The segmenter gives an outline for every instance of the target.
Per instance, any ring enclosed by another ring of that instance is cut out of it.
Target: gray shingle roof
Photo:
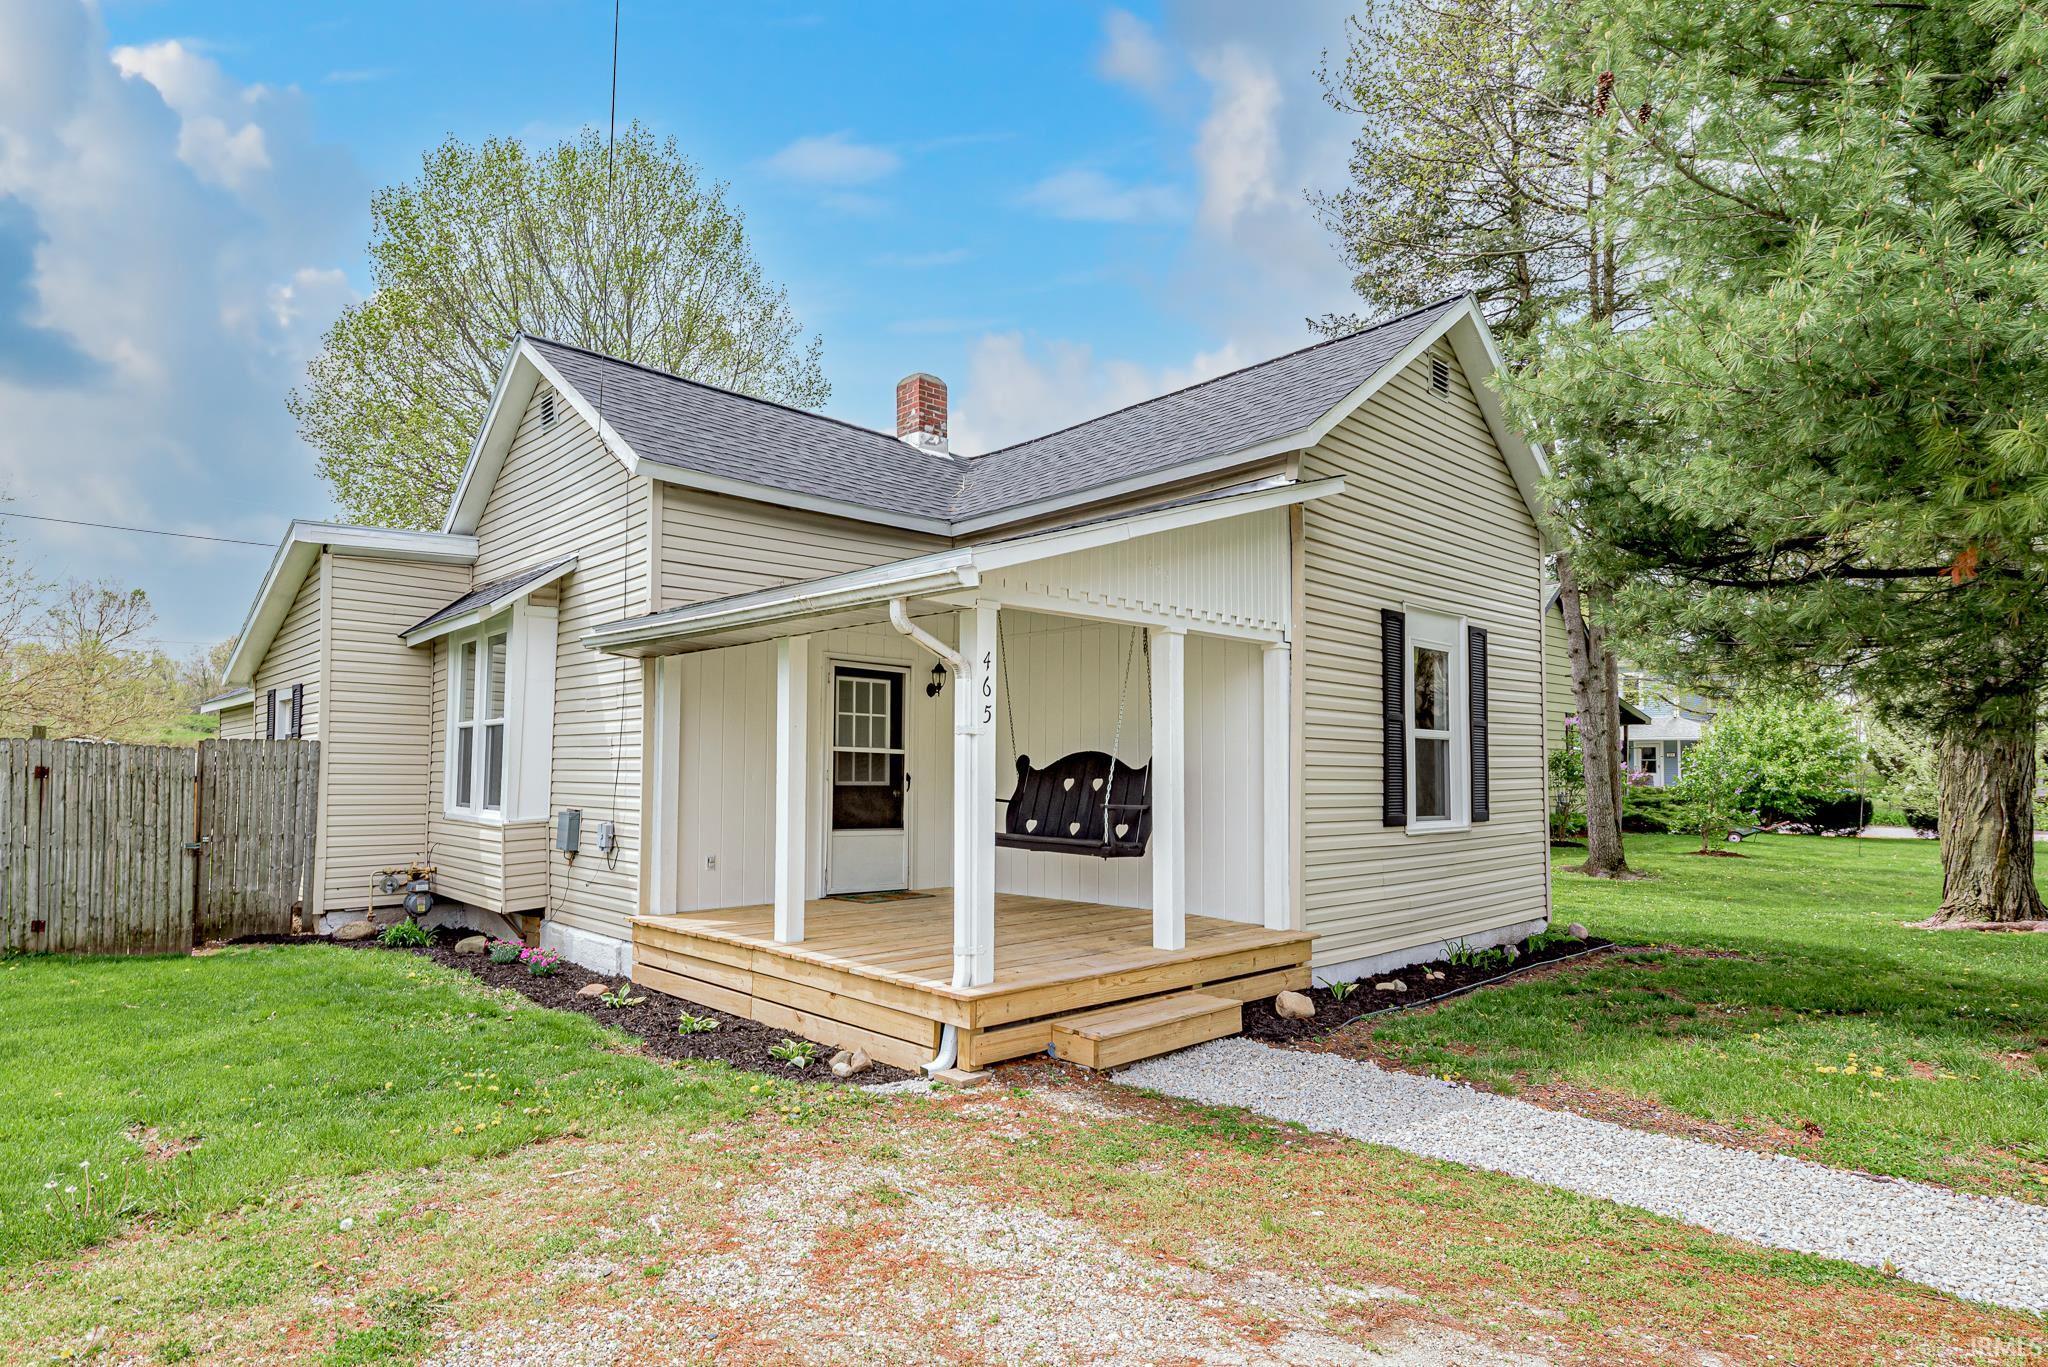
[[[787,492],[944,522],[976,519],[1234,453],[1301,432],[1462,301],[1453,298],[1401,315],[1354,334],[1316,344],[979,457],[938,456],[876,431],[537,338],[527,340],[594,405],[602,388],[605,420],[646,460]]]
[[[572,555],[525,569],[477,587],[455,599],[400,633],[401,637],[409,636],[434,625],[469,612],[485,608],[515,596],[523,589],[558,574],[574,564],[577,557]]]

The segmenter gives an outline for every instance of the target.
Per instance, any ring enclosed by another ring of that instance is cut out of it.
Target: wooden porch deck
[[[970,1069],[1046,1050],[1055,1020],[1094,1008],[1192,988],[1245,1002],[1308,984],[1312,935],[1189,915],[1183,951],[1153,949],[1149,910],[999,893],[996,902],[996,979],[989,986],[952,988],[952,892],[938,888],[884,901],[818,900],[807,903],[805,941],[787,946],[774,943],[771,905],[634,918],[634,981],[652,989],[841,1047],[862,1047],[881,1063],[914,1069],[936,1053],[943,1024],[959,1027],[960,1067]]]

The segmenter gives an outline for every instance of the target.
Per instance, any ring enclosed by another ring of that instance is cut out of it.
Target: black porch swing
[[[1021,750],[1016,759],[1017,779],[1011,796],[996,800],[1006,806],[1006,820],[994,840],[1001,847],[1115,858],[1134,858],[1145,854],[1151,826],[1150,764],[1136,768],[1119,762],[1121,734],[1133,656],[1143,651],[1149,697],[1150,677],[1149,641],[1143,628],[1138,627],[1124,663],[1111,751],[1078,750],[1038,769]],[[998,617],[998,658],[1012,747],[1018,745],[1007,670],[1008,654]]]

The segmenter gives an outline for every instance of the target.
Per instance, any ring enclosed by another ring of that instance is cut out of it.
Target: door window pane
[[[1449,815],[1450,743],[1446,738],[1418,738],[1415,742],[1415,816],[1420,819],[1447,819]]]
[[[1448,730],[1450,722],[1450,673],[1448,652],[1439,649],[1419,648],[1414,651],[1414,726],[1418,732]]]

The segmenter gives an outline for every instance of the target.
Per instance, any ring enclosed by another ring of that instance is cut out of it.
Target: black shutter
[[[1489,677],[1486,632],[1481,628],[1467,626],[1467,643],[1470,764],[1470,818],[1474,823],[1490,820],[1488,692]]]
[[[1405,640],[1405,614],[1384,608],[1381,614],[1383,736],[1383,825],[1395,827],[1405,827],[1407,819]]]
[[[304,687],[302,683],[292,685],[291,696],[290,738],[295,739],[301,738],[303,713]]]
[[[276,733],[276,710],[277,690],[271,689],[266,693],[265,708],[265,738],[273,740],[277,738]]]

